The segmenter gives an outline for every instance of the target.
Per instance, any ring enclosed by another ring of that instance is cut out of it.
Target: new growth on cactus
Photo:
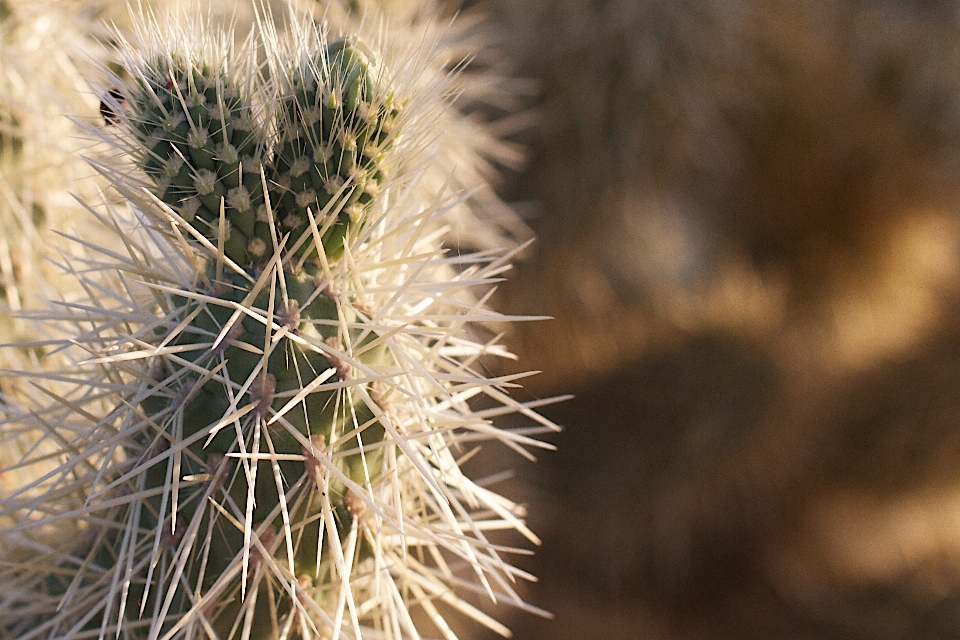
[[[137,42],[122,44],[124,79],[102,93],[108,120],[98,129],[116,157],[94,162],[131,207],[115,205],[89,212],[117,232],[109,245],[79,241],[85,252],[64,262],[90,296],[50,315],[65,337],[46,348],[76,355],[70,370],[31,374],[50,402],[9,413],[8,424],[28,424],[60,447],[60,464],[0,503],[0,515],[17,523],[4,532],[8,547],[0,586],[0,635],[22,638],[383,638],[454,637],[442,609],[458,611],[507,636],[510,632],[472,603],[482,596],[532,610],[519,596],[513,583],[528,576],[507,561],[518,550],[489,540],[489,531],[514,530],[537,542],[524,523],[523,508],[464,475],[459,466],[478,443],[495,439],[529,457],[536,434],[556,427],[507,393],[515,377],[488,378],[481,372],[483,356],[508,356],[489,329],[507,319],[482,305],[511,257],[500,250],[458,256],[443,249],[443,216],[466,199],[422,178],[436,169],[431,124],[448,107],[447,74],[436,58],[387,31],[332,37],[328,25],[298,21],[283,40],[264,17],[257,35],[236,47],[231,33],[144,23]],[[490,419],[510,412],[525,415],[531,426],[511,430],[494,428]],[[19,467],[43,462],[28,453]]]

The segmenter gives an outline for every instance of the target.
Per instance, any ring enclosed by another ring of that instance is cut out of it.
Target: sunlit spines
[[[261,124],[262,116],[256,109],[251,78],[258,74],[249,50],[236,51],[232,41],[214,35],[196,36],[181,32],[181,38],[171,50],[136,51],[129,42],[124,49],[124,69],[131,77],[107,100],[116,113],[117,127],[129,129],[132,134],[131,154],[153,185],[154,193],[213,243],[222,242],[225,255],[239,265],[259,264],[270,258],[265,248],[272,241],[269,227],[263,222],[264,196],[260,177],[269,151]],[[151,27],[145,26],[140,39],[146,38]],[[221,210],[225,228],[221,230]]]
[[[497,431],[468,401],[486,395],[501,413],[525,413],[540,430],[553,426],[505,394],[514,378],[490,379],[476,369],[478,357],[506,354],[493,339],[478,342],[468,328],[506,319],[483,308],[482,301],[506,267],[506,258],[496,254],[448,255],[441,244],[443,215],[463,197],[423,180],[432,161],[432,113],[442,112],[445,94],[421,89],[444,86],[442,77],[406,77],[438,67],[385,56],[375,41],[368,52],[356,41],[326,44],[318,50],[333,56],[352,47],[363,54],[373,93],[397,109],[396,123],[374,125],[366,141],[385,132],[393,141],[367,159],[405,150],[381,184],[339,248],[324,241],[324,213],[307,208],[310,229],[293,242],[282,220],[297,158],[271,176],[283,133],[276,123],[282,117],[315,118],[284,110],[287,105],[271,97],[259,123],[269,151],[256,175],[266,196],[258,220],[269,224],[260,264],[240,263],[225,251],[225,227],[208,236],[160,196],[143,166],[103,170],[136,205],[130,225],[117,225],[117,246],[87,245],[90,258],[70,260],[68,269],[88,286],[91,299],[61,315],[62,347],[80,351],[81,365],[63,374],[76,388],[69,394],[50,392],[55,411],[41,406],[24,420],[47,421],[49,438],[71,443],[70,464],[6,506],[24,517],[22,528],[86,526],[91,533],[67,554],[47,556],[41,569],[63,579],[51,580],[44,601],[57,603],[45,615],[12,607],[31,620],[36,637],[84,637],[119,633],[132,638],[273,637],[296,632],[305,637],[412,637],[447,628],[433,601],[438,600],[504,634],[506,629],[468,603],[473,592],[524,606],[511,583],[522,576],[503,556],[511,551],[488,540],[489,530],[514,529],[536,541],[523,524],[523,508],[468,480],[457,466],[470,442],[495,439],[521,450],[541,445],[522,432]],[[328,81],[359,108],[364,67],[356,56],[328,63]],[[257,95],[289,96],[261,77]],[[276,68],[296,69],[299,56],[285,56],[273,63]],[[264,43],[267,53],[309,50]],[[389,77],[381,68],[396,63],[404,72]],[[425,623],[410,611],[421,608],[433,623]],[[151,52],[169,45],[162,39],[145,47]]]
[[[389,169],[388,153],[396,135],[399,105],[388,78],[378,73],[380,63],[356,36],[345,36],[327,43],[318,31],[305,33],[292,54],[294,64],[284,69],[278,139],[275,164],[279,184],[283,189],[279,206],[283,213],[279,219],[281,231],[290,232],[292,245],[311,230],[308,209],[316,218],[327,258],[335,260],[342,254],[344,238],[354,227],[361,225],[371,202],[381,189]],[[299,244],[298,255],[317,255],[312,241]]]

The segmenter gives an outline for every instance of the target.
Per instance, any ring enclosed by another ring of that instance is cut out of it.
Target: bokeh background
[[[518,76],[535,80],[534,125],[517,136],[530,150],[529,163],[502,183],[503,194],[520,204],[540,239],[500,292],[500,307],[515,313],[552,315],[554,321],[522,324],[510,338],[521,368],[544,371],[524,384],[531,399],[573,392],[575,399],[543,409],[566,430],[551,439],[559,449],[520,469],[513,481],[544,544],[524,565],[539,577],[528,596],[556,616],[550,621],[519,613],[509,621],[520,639],[960,638],[960,303],[960,3],[937,0],[480,0],[473,5],[491,14],[501,45]]]

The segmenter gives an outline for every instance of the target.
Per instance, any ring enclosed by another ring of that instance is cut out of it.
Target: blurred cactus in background
[[[476,606],[485,599],[535,611],[517,593],[515,582],[531,576],[512,567],[508,556],[523,551],[489,535],[512,530],[537,543],[524,521],[525,509],[466,476],[459,467],[485,441],[501,442],[525,456],[554,425],[507,394],[519,376],[488,377],[481,372],[487,358],[508,357],[494,330],[510,318],[484,308],[492,287],[509,267],[510,251],[487,247],[476,253],[447,252],[448,222],[478,214],[484,203],[462,193],[456,166],[443,164],[457,145],[438,124],[454,122],[450,107],[463,59],[447,59],[439,41],[371,21],[344,35],[328,24],[293,18],[281,36],[266,13],[245,43],[200,21],[188,30],[139,14],[134,37],[120,40],[120,75],[103,84],[98,169],[123,199],[88,212],[114,234],[96,241],[74,238],[82,251],[64,263],[88,296],[48,314],[49,346],[71,360],[56,371],[21,371],[48,398],[10,409],[4,430],[30,429],[40,437],[17,467],[43,470],[0,503],[8,549],[0,595],[0,629],[5,637],[249,638],[276,637],[456,637],[443,609],[454,610],[505,636],[508,630]],[[528,424],[509,430],[496,429],[491,418],[519,413]],[[470,171],[476,142],[464,139],[459,153]]]
[[[74,196],[95,196],[98,188],[91,170],[79,155],[84,145],[78,128],[64,116],[94,114],[97,102],[90,93],[77,65],[78,56],[98,57],[96,12],[90,3],[67,3],[6,0],[0,3],[0,342],[38,339],[31,321],[12,315],[40,308],[47,300],[68,298],[79,291],[79,284],[62,274],[55,263],[64,244],[56,233],[72,229],[84,211]],[[26,483],[32,475],[15,464],[38,434],[3,428],[0,437],[0,496]],[[45,351],[35,344],[0,350],[0,367],[7,369],[40,368],[53,369],[60,365],[56,355],[41,358]],[[35,393],[31,386],[13,376],[1,376],[0,388],[7,403]]]
[[[79,139],[79,129],[64,116],[95,112],[96,101],[90,93],[75,60],[82,54],[94,59],[99,45],[95,38],[101,29],[95,25],[95,11],[81,5],[67,9],[53,3],[8,1],[0,3],[0,27],[3,39],[2,90],[0,96],[0,165],[2,172],[4,229],[2,262],[5,303],[15,311],[54,295],[49,283],[54,281],[70,286],[43,257],[56,255],[47,245],[57,236],[50,230],[63,230],[75,222],[82,208],[70,193],[80,190],[96,193],[96,184],[82,181],[93,173],[78,153],[86,143]],[[25,337],[25,323],[17,323],[19,337]],[[10,338],[13,327],[8,325],[3,334]]]

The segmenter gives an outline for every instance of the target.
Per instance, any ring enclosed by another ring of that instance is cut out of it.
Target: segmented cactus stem
[[[70,455],[60,469],[2,503],[0,514],[19,519],[19,531],[71,526],[85,532],[62,551],[51,551],[17,575],[18,588],[35,594],[33,605],[0,609],[0,631],[16,637],[245,638],[412,638],[423,634],[410,610],[420,608],[434,629],[454,637],[433,602],[438,599],[503,634],[507,630],[469,603],[471,590],[527,608],[511,584],[521,573],[504,559],[506,549],[488,540],[486,531],[511,528],[536,541],[523,523],[524,509],[464,476],[457,462],[473,441],[497,440],[520,451],[543,445],[530,436],[555,426],[505,393],[512,379],[489,379],[474,368],[481,355],[509,355],[493,341],[478,340],[485,322],[508,320],[484,308],[481,296],[509,265],[498,252],[448,256],[441,243],[443,214],[464,200],[423,178],[432,156],[421,146],[430,117],[406,111],[444,99],[427,65],[408,78],[391,74],[386,53],[352,35],[330,40],[321,26],[307,26],[289,47],[265,42],[272,74],[260,73],[252,58],[232,49],[230,34],[163,37],[160,25],[150,23],[142,50],[126,44],[124,66],[129,79],[104,93],[103,137],[126,157],[99,167],[134,207],[135,224],[124,223],[122,210],[90,211],[115,227],[124,251],[86,244],[91,254],[71,269],[92,296],[59,318],[68,335],[60,347],[79,347],[83,355],[48,391],[54,402],[14,419],[49,426],[44,432],[70,445]],[[495,429],[490,418],[519,412],[535,424],[518,433]],[[477,412],[468,401],[482,395],[500,406]]]

